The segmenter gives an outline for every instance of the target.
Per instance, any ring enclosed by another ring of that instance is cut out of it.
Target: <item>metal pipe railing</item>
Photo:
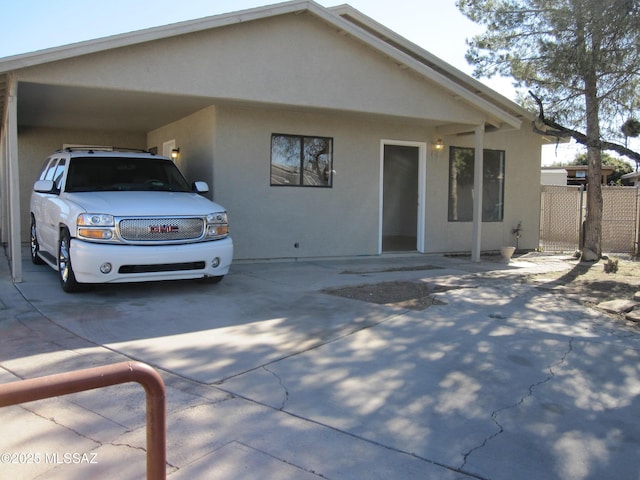
[[[164,382],[158,373],[149,365],[139,362],[124,362],[116,364],[92,368],[31,379],[22,380],[0,385],[0,407],[12,405],[125,383],[136,382],[143,386],[146,394],[147,456],[147,480],[158,480],[166,478],[166,396]]]

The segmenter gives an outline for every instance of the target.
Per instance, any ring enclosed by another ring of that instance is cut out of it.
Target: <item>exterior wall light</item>
[[[442,139],[440,138],[439,138],[434,145],[434,148],[436,152],[440,152],[444,150],[444,144]]]
[[[180,154],[180,150],[179,148],[175,148],[171,150],[171,158],[174,160],[178,159]]]

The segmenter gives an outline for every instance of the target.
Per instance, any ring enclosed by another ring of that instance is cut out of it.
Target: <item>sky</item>
[[[2,41],[0,45],[0,58],[11,56],[127,32],[277,3],[276,0],[45,0],[0,0],[0,17],[3,21]],[[471,76],[473,69],[465,60],[466,40],[474,35],[482,32],[483,28],[466,18],[457,8],[454,0],[318,0],[319,5],[327,7],[348,3],[353,7],[462,71]],[[513,99],[516,92],[509,79],[478,79],[509,99]],[[543,156],[543,165],[558,160],[572,159],[576,149],[562,145],[555,149],[548,149]]]

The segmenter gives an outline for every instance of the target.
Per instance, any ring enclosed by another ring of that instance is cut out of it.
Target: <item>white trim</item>
[[[384,147],[387,145],[418,147],[418,203],[416,224],[417,232],[416,250],[420,253],[425,253],[426,207],[426,175],[427,153],[427,146],[426,142],[405,141],[382,139],[380,141],[380,160],[379,183],[379,217],[378,240],[378,254],[382,254],[383,222],[384,196]]]

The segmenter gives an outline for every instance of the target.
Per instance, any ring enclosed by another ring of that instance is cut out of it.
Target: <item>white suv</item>
[[[33,189],[30,205],[31,218],[30,237],[32,263],[46,263],[59,272],[59,278],[64,292],[78,291],[82,284],[187,279],[208,277],[217,283],[229,270],[233,255],[233,244],[229,234],[227,212],[219,205],[202,196],[208,189],[206,182],[195,182],[191,188],[171,159],[149,153],[108,150],[66,149],[49,156]]]

